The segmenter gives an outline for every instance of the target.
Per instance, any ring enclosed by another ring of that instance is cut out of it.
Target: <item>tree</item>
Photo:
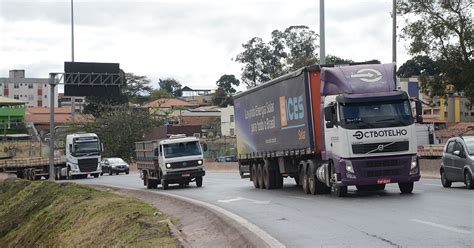
[[[130,100],[136,102],[134,101],[144,95],[148,95],[152,90],[151,86],[149,86],[150,82],[150,81],[146,76],[142,76],[136,75],[132,73],[125,73],[125,79],[126,83],[123,92],[129,99]]]
[[[164,98],[170,98],[173,96],[170,93],[165,90],[161,89],[155,89],[150,92],[149,100],[151,101]]]
[[[112,110],[103,114],[93,122],[79,123],[71,123],[68,132],[69,133],[80,131],[96,133],[100,138],[104,145],[105,149],[103,156],[106,157],[117,157],[117,156],[129,161],[133,158],[136,158],[135,153],[135,142],[143,140],[143,135],[148,132],[151,128],[158,126],[162,124],[161,120],[154,120],[147,109],[122,107],[117,107]]]
[[[354,63],[354,61],[350,59],[344,59],[334,55],[327,55],[325,59],[327,61],[324,63],[329,64],[333,64],[337,65],[346,64]]]
[[[409,16],[406,20],[406,25],[402,32],[402,37],[406,39],[410,40],[409,52],[414,55],[426,55],[432,57],[439,67],[440,72],[437,76],[429,78],[432,80],[428,84],[432,88],[444,89],[443,85],[448,83],[454,85],[457,91],[464,91],[470,100],[474,100],[474,94],[469,93],[474,86],[474,80],[469,76],[474,68],[472,64],[472,59],[474,51],[474,34],[472,10],[474,6],[474,2],[467,0],[454,0],[452,1],[399,1],[397,7],[400,15]]]
[[[214,93],[212,97],[212,104],[221,107],[225,107],[233,104],[233,101],[232,96],[227,94],[223,88],[219,87],[218,87]]]
[[[249,87],[253,87],[259,84],[282,75],[291,70],[296,70],[301,68],[318,62],[316,50],[316,46],[317,34],[305,26],[290,26],[284,31],[274,30],[271,34],[271,40],[267,45],[261,38],[255,37],[243,44],[244,51],[237,55],[235,61],[243,64],[241,78],[242,82]]]
[[[175,97],[179,97],[182,96],[182,84],[178,81],[176,79],[170,78],[166,78],[168,79],[159,79],[159,82],[158,82],[160,89],[165,91]]]
[[[306,26],[290,26],[284,31],[283,35],[285,40],[285,44],[289,52],[287,60],[288,65],[290,70],[296,70],[309,65],[314,64],[318,62],[316,50],[317,47],[316,42],[318,36],[315,32],[311,30]]]
[[[226,75],[222,75],[216,83],[216,84],[218,87],[223,89],[225,93],[230,94],[232,94],[236,92],[236,90],[232,87],[234,86],[238,86],[240,85],[240,81],[233,75],[232,75],[224,74]]]

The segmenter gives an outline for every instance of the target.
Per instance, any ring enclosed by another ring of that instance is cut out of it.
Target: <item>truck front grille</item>
[[[98,159],[96,158],[92,158],[94,159],[79,159],[78,161],[78,165],[81,172],[89,172],[96,171],[98,166]]]
[[[177,162],[171,163],[171,169],[177,169],[182,168],[195,167],[199,165],[197,160],[194,161],[189,161]]]
[[[363,144],[356,144],[352,145],[352,149],[354,154],[365,154],[370,152],[371,153],[378,153],[393,152],[408,151],[409,149],[409,142],[407,141],[401,141],[399,142],[394,142],[392,145],[392,142],[377,143]]]
[[[371,171],[367,171],[367,177],[378,177],[393,176],[397,176],[401,174],[399,169],[396,169],[392,170],[385,170]]]

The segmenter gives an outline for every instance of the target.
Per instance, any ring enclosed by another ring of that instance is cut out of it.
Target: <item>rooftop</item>
[[[176,98],[163,98],[148,103],[143,106],[146,107],[153,107],[166,108],[170,108],[178,106],[187,107],[193,107],[197,106],[193,104]]]

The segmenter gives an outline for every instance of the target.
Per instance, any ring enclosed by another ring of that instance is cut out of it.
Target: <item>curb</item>
[[[144,191],[176,199],[184,202],[202,207],[209,210],[209,211],[227,218],[233,221],[240,226],[246,229],[249,233],[254,235],[263,242],[263,246],[281,248],[287,247],[282,243],[273,237],[265,231],[247,220],[235,214],[216,205],[186,197],[163,192],[155,191]],[[143,191],[135,188],[123,187],[118,187],[113,185],[103,184],[91,184],[91,186],[95,185],[102,186],[119,189],[124,189],[134,191]],[[259,244],[257,247],[261,247]]]

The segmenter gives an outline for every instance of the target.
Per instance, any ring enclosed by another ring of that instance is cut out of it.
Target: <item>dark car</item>
[[[474,136],[468,136],[466,137],[456,137],[449,139],[444,149],[440,171],[442,185],[445,187],[450,187],[453,182],[464,182],[467,188],[474,189],[473,174],[474,176]]]
[[[101,175],[105,173],[109,173],[109,175],[122,173],[129,174],[129,166],[125,161],[120,158],[106,158],[101,161],[101,166],[102,170]]]
[[[236,162],[238,161],[236,156],[224,156],[216,158],[216,162]]]

